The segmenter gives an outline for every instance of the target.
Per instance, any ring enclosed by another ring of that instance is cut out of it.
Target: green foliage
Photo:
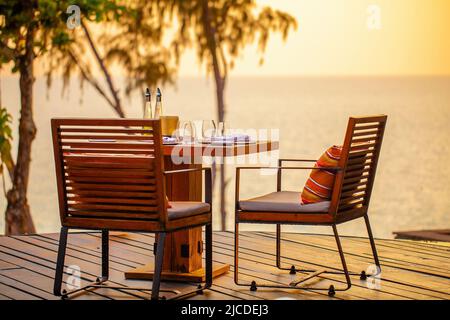
[[[56,72],[62,72],[65,87],[74,73],[84,73],[85,77],[80,77],[82,83],[87,77],[93,79],[94,60],[87,54],[89,46],[82,28],[68,29],[66,23],[69,15],[66,11],[68,6],[75,4],[80,8],[82,21],[87,25],[101,22],[103,32],[94,40],[107,68],[119,66],[126,75],[125,94],[129,94],[134,90],[141,90],[143,86],[172,82],[180,56],[187,47],[195,47],[199,61],[207,66],[209,72],[211,64],[211,56],[204,25],[202,6],[206,0],[187,1],[181,0],[131,0],[127,1],[113,0],[0,0],[0,12],[5,15],[6,25],[1,29],[0,38],[2,45],[0,52],[0,64],[12,62],[12,72],[18,71],[17,58],[24,50],[24,36],[30,26],[35,26],[38,30],[35,39],[35,50],[37,57],[46,54],[51,58],[47,60],[47,84],[51,84],[52,75]],[[258,7],[255,0],[217,0],[208,2],[210,23],[213,30],[217,53],[221,63],[221,70],[225,77],[228,69],[232,68],[246,46],[256,42],[260,53],[259,62],[263,64],[263,54],[270,36],[274,32],[280,33],[285,40],[290,30],[297,28],[296,20],[288,14],[268,7]],[[166,48],[164,44],[167,30],[176,21],[176,30],[169,41],[170,45]]]
[[[127,96],[134,90],[140,90],[144,87],[173,82],[173,77],[175,73],[175,64],[171,62],[170,52],[162,44],[165,27],[164,17],[160,15],[159,9],[154,1],[141,0],[119,1],[96,1],[77,2],[81,9],[82,15],[82,21],[88,29],[93,23],[101,22],[102,28],[91,34],[97,51],[101,53],[101,57],[106,68],[119,67],[126,77],[125,82],[124,92]],[[55,47],[51,54],[52,58],[47,69],[48,84],[51,84],[52,75],[56,72],[62,72],[65,89],[74,73],[81,74],[80,81],[81,87],[86,79],[94,84],[94,69],[98,67],[96,59],[92,59],[92,49],[86,35],[86,31],[82,28],[77,28],[70,32],[70,38],[56,37]]]
[[[3,171],[3,164],[9,169],[13,169],[13,162],[11,156],[11,149],[12,133],[10,125],[12,120],[12,118],[5,108],[0,107],[0,176]]]
[[[96,22],[117,20],[123,13],[125,9],[124,5],[119,5],[117,0],[61,0],[57,1],[51,0],[0,0],[0,11],[4,18],[5,23],[0,30],[0,65],[11,63],[12,72],[18,72],[18,62],[25,50],[25,35],[32,30],[36,31],[34,38],[34,52],[36,57],[43,56],[54,48],[63,48],[74,42],[73,33],[66,25],[69,15],[66,11],[69,6],[74,4],[80,7],[81,13],[87,20]]]
[[[39,1],[35,0],[0,0],[0,12],[3,14],[5,22],[0,31],[0,41],[2,48],[0,52],[0,64],[11,64],[11,71],[16,73],[19,69],[19,63],[26,50],[25,46],[26,42],[25,40],[27,33],[31,32],[35,33],[33,44],[35,57],[46,51],[45,48],[47,41],[48,32],[42,32],[36,35],[36,30],[40,27],[46,27],[51,24],[53,20],[57,19],[55,16],[39,11]]]

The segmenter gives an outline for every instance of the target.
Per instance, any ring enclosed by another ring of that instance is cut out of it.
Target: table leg
[[[167,280],[197,282],[201,282],[205,281],[205,270],[202,266],[202,254],[203,250],[202,227],[197,227],[167,234],[165,246],[162,279]],[[167,194],[170,200],[175,201],[202,201],[202,171],[193,172],[171,175],[167,177],[166,184]],[[153,264],[147,264],[147,265],[125,272],[126,279],[152,279],[153,275]],[[200,167],[202,165],[192,164],[174,165],[169,156],[165,156],[165,170],[172,170]],[[229,271],[229,264],[213,265],[213,278]]]

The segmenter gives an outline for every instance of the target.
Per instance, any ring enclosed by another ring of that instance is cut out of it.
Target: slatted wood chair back
[[[361,117],[350,117],[340,160],[339,165],[343,170],[337,174],[333,191],[330,213],[342,216],[360,215],[362,213],[366,213],[369,204],[382,143],[387,118],[384,114],[379,116]]]
[[[110,119],[52,119],[52,130],[61,222],[74,224],[78,222],[80,226],[97,227],[116,225],[122,229],[127,229],[126,221],[133,222],[135,230],[140,221],[155,222],[149,225],[156,228],[166,223],[165,185],[164,187],[162,149],[160,121],[154,120]]]

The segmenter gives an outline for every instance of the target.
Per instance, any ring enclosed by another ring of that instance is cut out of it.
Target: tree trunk
[[[213,67],[215,82],[218,119],[219,122],[223,122],[225,118],[225,108],[224,97],[225,83],[220,71],[218,60],[216,53],[213,56]],[[226,206],[226,189],[227,185],[225,179],[226,178],[225,169],[224,158],[220,165],[220,179],[219,184],[220,192],[219,196],[220,202],[221,226],[222,231],[226,230],[226,219],[227,215]]]
[[[31,158],[31,146],[36,134],[36,128],[33,119],[33,84],[34,80],[33,69],[33,62],[34,58],[33,45],[35,30],[33,26],[29,26],[24,43],[26,48],[24,56],[20,57],[19,63],[20,79],[21,105],[19,128],[19,144],[12,189],[8,191],[7,196],[8,203],[5,215],[5,235],[13,235],[35,233],[35,229],[27,200],[27,191]]]
[[[225,80],[220,68],[220,64],[217,52],[217,45],[215,37],[215,31],[211,25],[210,11],[207,0],[202,0],[202,21],[207,41],[207,45],[211,55],[216,89],[216,94],[218,117],[219,123],[225,120],[225,105],[224,100]],[[219,185],[220,191],[220,202],[221,224],[221,230],[226,230],[226,218],[227,214],[226,209],[226,197],[225,166],[223,161],[220,165],[220,181]]]
[[[227,214],[226,209],[226,187],[227,187],[225,179],[225,169],[224,158],[220,165],[220,181],[219,185],[220,189],[220,202],[221,224],[221,229],[222,231],[226,230],[226,218]],[[221,77],[216,74],[215,77],[218,110],[218,117],[219,121],[224,121],[224,115],[225,111],[224,102],[224,87],[223,82]]]

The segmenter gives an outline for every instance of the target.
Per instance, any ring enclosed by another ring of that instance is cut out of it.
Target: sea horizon
[[[307,76],[259,77],[233,76],[228,79],[225,101],[227,108],[226,118],[231,128],[280,128],[280,157],[298,157],[303,156],[317,158],[330,145],[341,143],[349,116],[386,113],[389,118],[371,205],[369,212],[376,237],[393,238],[392,231],[441,228],[447,224],[446,216],[450,203],[448,186],[435,190],[435,181],[430,174],[435,163],[443,163],[450,155],[450,150],[447,142],[450,118],[450,76],[355,76],[313,77]],[[32,148],[32,162],[29,193],[30,206],[39,233],[59,231],[59,222],[49,122],[52,117],[116,117],[113,111],[87,82],[81,90],[77,79],[72,79],[65,95],[61,97],[62,81],[55,77],[52,87],[47,90],[44,77],[36,77],[34,110],[38,133]],[[212,78],[183,76],[177,80],[177,87],[163,86],[165,114],[178,115],[184,120],[207,119],[216,119],[215,85]],[[20,99],[17,79],[1,77],[2,102],[13,115],[13,153],[17,150],[17,125]],[[258,183],[260,177],[250,177],[243,189],[243,197],[250,197],[274,190],[274,180],[266,176]],[[122,98],[127,117],[142,118],[142,98],[136,91],[128,98]],[[233,229],[233,191],[234,167],[227,168],[227,178],[231,181],[227,190],[228,231]],[[302,189],[308,172],[286,176],[286,188],[298,191]],[[364,224],[353,222],[342,226],[343,234],[365,235]],[[285,231],[322,232],[320,228],[293,228],[287,227]],[[450,169],[441,168],[440,181],[449,181]],[[220,218],[215,206],[214,227],[218,230]],[[117,87],[123,87],[123,80],[115,77]],[[3,213],[6,202],[3,197],[0,209]],[[0,223],[0,233],[4,228],[3,219]],[[404,155],[414,155],[413,159]],[[254,226],[262,230],[270,230]]]

